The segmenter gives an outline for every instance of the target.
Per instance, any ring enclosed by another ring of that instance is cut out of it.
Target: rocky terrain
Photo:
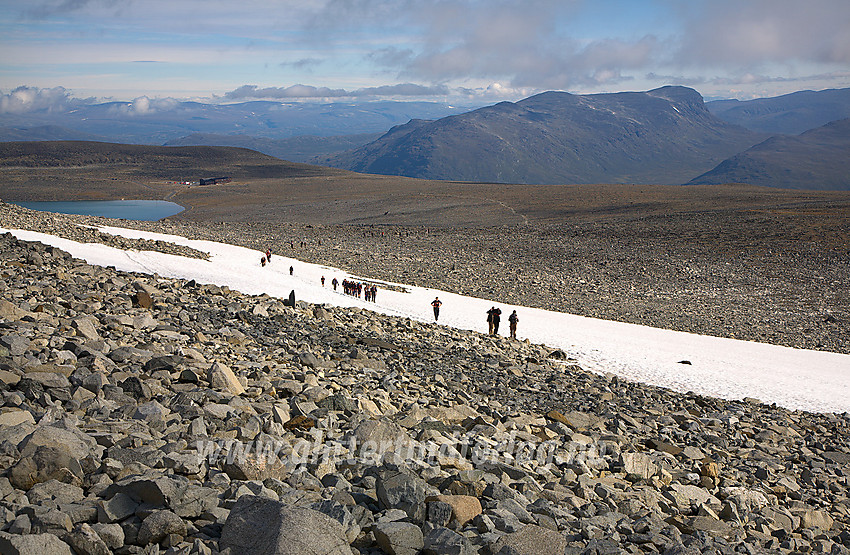
[[[850,553],[850,416],[789,411],[752,400],[731,401],[677,393],[590,373],[550,348],[351,309],[285,303],[266,296],[248,296],[220,287],[91,267],[59,250],[2,235],[0,249],[0,553],[290,553],[353,554]],[[319,253],[318,235],[309,238]],[[414,241],[401,233],[394,241]]]

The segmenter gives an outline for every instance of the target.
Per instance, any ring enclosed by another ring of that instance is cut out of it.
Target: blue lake
[[[183,212],[184,208],[178,204],[172,202],[159,200],[122,200],[118,201],[50,201],[28,202],[9,202],[33,210],[65,214],[97,216],[112,218],[145,221],[154,221]]]

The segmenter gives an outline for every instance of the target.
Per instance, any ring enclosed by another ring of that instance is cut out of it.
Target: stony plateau
[[[795,412],[749,399],[733,401],[679,393],[587,372],[552,348],[350,309],[285,302],[266,296],[248,296],[226,288],[90,266],[57,249],[4,235],[0,242],[0,553],[362,554],[850,553],[850,415]]]

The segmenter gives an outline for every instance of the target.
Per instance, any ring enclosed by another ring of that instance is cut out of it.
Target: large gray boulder
[[[233,555],[351,555],[351,550],[345,538],[345,530],[340,523],[328,516],[312,509],[291,506],[265,498],[251,495],[244,495],[237,500],[224,525],[220,542],[221,548],[231,548]]]
[[[66,536],[66,539],[78,554],[83,555],[109,555],[112,553],[109,547],[104,541],[92,528],[88,523],[82,523]]]
[[[7,334],[9,335],[0,336],[0,345],[8,349],[9,353],[13,356],[23,355],[29,347],[30,341],[20,335],[14,334]]]
[[[423,555],[477,555],[478,551],[467,538],[460,534],[447,528],[437,527],[428,532],[424,539]]]
[[[159,543],[167,536],[174,534],[181,538],[185,536],[187,532],[187,525],[181,518],[172,512],[167,510],[158,510],[153,512],[144,519],[138,533],[137,540],[137,544],[143,546],[153,543]]]
[[[424,546],[424,538],[421,529],[413,523],[405,522],[384,522],[376,525],[372,531],[378,544],[385,552],[391,555],[416,555]]]
[[[161,508],[165,507],[170,508],[181,500],[189,485],[189,481],[181,476],[139,476],[131,475],[116,482],[108,487],[103,496],[109,500],[118,493],[122,493],[128,496],[138,503],[147,503],[154,507]]]
[[[80,460],[92,455],[98,456],[104,450],[97,445],[96,440],[73,426],[64,422],[58,422],[54,425],[39,426],[18,445],[22,456],[32,455],[40,447],[49,447],[62,448],[75,458]]]
[[[491,552],[495,554],[508,553],[512,555],[547,555],[553,553],[564,553],[567,543],[566,537],[561,533],[534,525],[528,525],[518,531],[501,537],[491,548]]]
[[[643,453],[632,452],[630,453],[620,453],[620,463],[623,467],[623,470],[629,479],[636,480],[647,480],[657,473],[658,467],[649,456]]]
[[[59,539],[56,535],[48,533],[23,535],[14,535],[3,532],[0,532],[0,552],[4,555],[73,555],[71,548],[68,544]]]
[[[386,470],[379,475],[376,485],[376,492],[380,505],[386,509],[399,509],[404,511],[413,522],[419,523],[424,522],[426,515],[426,507],[425,500],[431,493],[431,487],[423,480],[417,476],[394,470]]]
[[[71,455],[68,451],[61,446],[54,447],[38,446],[32,449],[28,449],[28,454],[20,458],[18,462],[11,468],[8,477],[13,486],[24,491],[28,491],[36,484],[53,480],[65,483],[80,484],[85,475],[79,460]]]
[[[412,443],[412,439],[402,427],[395,423],[384,419],[364,420],[352,431],[350,439],[354,440],[361,456],[373,456],[378,460],[388,453],[406,453]]]

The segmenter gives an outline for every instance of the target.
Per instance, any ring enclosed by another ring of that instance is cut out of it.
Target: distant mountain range
[[[381,133],[345,135],[331,137],[301,136],[283,139],[275,139],[242,135],[203,134],[198,133],[166,142],[165,146],[231,146],[245,148],[294,162],[307,162],[316,157],[328,155],[362,146],[381,137]]]
[[[818,91],[801,91],[781,96],[747,101],[727,100],[707,102],[706,106],[713,114],[726,121],[757,131],[773,134],[790,134],[795,135],[840,119],[850,118],[850,88]]]
[[[682,87],[663,87],[652,91],[588,95],[547,92],[514,103],[506,102],[470,111],[469,107],[427,102],[294,103],[260,102],[220,105],[191,102],[107,103],[57,110],[0,114],[0,142],[66,140],[181,146],[198,145],[242,147],[294,162],[309,162],[362,172],[445,180],[543,184],[580,183],[651,183],[664,184],[736,182],[803,189],[850,189],[846,182],[847,125],[838,121],[850,117],[850,89],[798,92],[782,96],[748,101],[723,100],[705,103],[697,91]]]
[[[640,183],[681,184],[711,169],[725,159],[762,141],[766,136],[728,123],[714,116],[707,110],[699,93],[685,87],[665,87],[646,92],[583,95],[555,92],[543,93],[515,103],[506,102],[434,121],[415,121],[394,128],[378,140],[355,150],[318,160],[333,166],[359,172],[448,180],[546,184],[574,183]]]
[[[710,184],[743,183],[754,185],[795,189],[850,190],[850,119],[843,119],[795,136],[777,135],[749,149],[726,160],[712,170],[692,180],[689,184]]]
[[[443,103],[386,101],[349,103],[322,103],[299,102],[288,103],[261,101],[232,104],[207,104],[195,102],[176,102],[153,101],[146,103],[113,102],[81,106],[71,110],[45,110],[23,113],[0,113],[0,137],[4,140],[44,140],[45,128],[52,128],[53,140],[99,140],[132,144],[161,144],[197,134],[238,135],[274,139],[283,139],[304,135],[323,137],[376,133],[383,133],[393,126],[418,118],[433,119],[467,111],[471,106],[455,106]]]

